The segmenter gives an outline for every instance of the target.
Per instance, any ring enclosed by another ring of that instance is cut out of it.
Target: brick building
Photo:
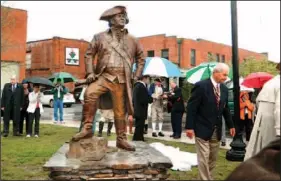
[[[25,64],[26,48],[27,26],[27,11],[25,10],[17,9],[1,6],[1,88],[2,90],[5,83],[10,82],[10,78],[13,74],[17,75],[20,81],[25,78]]]
[[[202,39],[193,40],[191,39],[178,38],[175,36],[167,36],[163,34],[141,37],[139,39],[140,44],[142,44],[144,50],[145,56],[150,57],[156,56],[165,58],[171,61],[179,66],[181,70],[182,74],[182,78],[177,79],[179,86],[181,86],[185,78],[185,74],[187,70],[193,67],[198,65],[203,62],[209,61],[226,62],[230,62],[232,54],[232,47],[230,46]],[[239,61],[240,63],[247,58],[252,56],[258,59],[261,59],[268,56],[267,53],[259,53],[239,48]],[[169,79],[166,79],[164,84],[169,88]]]
[[[83,78],[85,76],[85,72],[84,55],[88,47],[89,42],[83,40],[62,38],[60,37],[52,37],[54,38],[35,41],[27,42],[26,59],[26,77],[35,76],[49,77],[52,73],[59,72],[66,72],[70,73],[74,76],[79,79]]]
[[[144,49],[145,55],[149,57],[152,56],[164,57],[179,65],[180,69],[188,69],[198,65],[203,62],[210,60],[214,61],[223,62],[231,61],[232,51],[231,46],[226,45],[202,39],[193,40],[191,39],[178,38],[175,36],[167,36],[164,34],[159,34],[161,35],[156,35],[144,37],[140,37],[139,41],[142,45]],[[264,58],[268,54],[264,53],[258,53],[251,51],[243,49],[239,49],[239,61],[241,62],[245,59],[252,56],[258,59]]]

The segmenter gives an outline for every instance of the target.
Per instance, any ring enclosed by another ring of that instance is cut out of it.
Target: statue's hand
[[[88,85],[89,84],[95,81],[96,79],[96,77],[94,73],[90,73],[87,77],[86,82],[87,80]]]

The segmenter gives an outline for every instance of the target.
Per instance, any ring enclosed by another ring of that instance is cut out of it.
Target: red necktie
[[[214,90],[216,98],[217,107],[219,110],[220,98],[220,92],[218,83],[215,89],[214,87]]]

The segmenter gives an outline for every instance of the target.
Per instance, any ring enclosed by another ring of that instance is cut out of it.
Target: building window
[[[32,64],[31,59],[31,53],[26,53],[26,69],[30,69],[31,67],[31,62]]]
[[[207,56],[208,61],[213,61],[213,56],[211,52],[208,52],[208,58]]]
[[[191,66],[195,66],[196,64],[196,50],[195,49],[191,49],[190,56],[190,64]]]
[[[225,55],[222,55],[221,60],[221,62],[225,63]]]
[[[219,62],[220,62],[220,55],[218,54],[216,54],[216,61]]]
[[[149,50],[151,51],[147,51],[147,57],[154,57],[154,50]]]
[[[161,52],[161,57],[169,60],[169,49],[162,49]]]

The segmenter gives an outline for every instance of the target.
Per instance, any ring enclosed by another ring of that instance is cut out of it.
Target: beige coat
[[[246,149],[246,154],[244,160],[246,160],[257,154],[260,151],[278,136],[280,136],[280,74],[266,83],[261,91],[258,96],[256,101],[256,105],[258,110],[256,118],[250,139],[250,140]]]

